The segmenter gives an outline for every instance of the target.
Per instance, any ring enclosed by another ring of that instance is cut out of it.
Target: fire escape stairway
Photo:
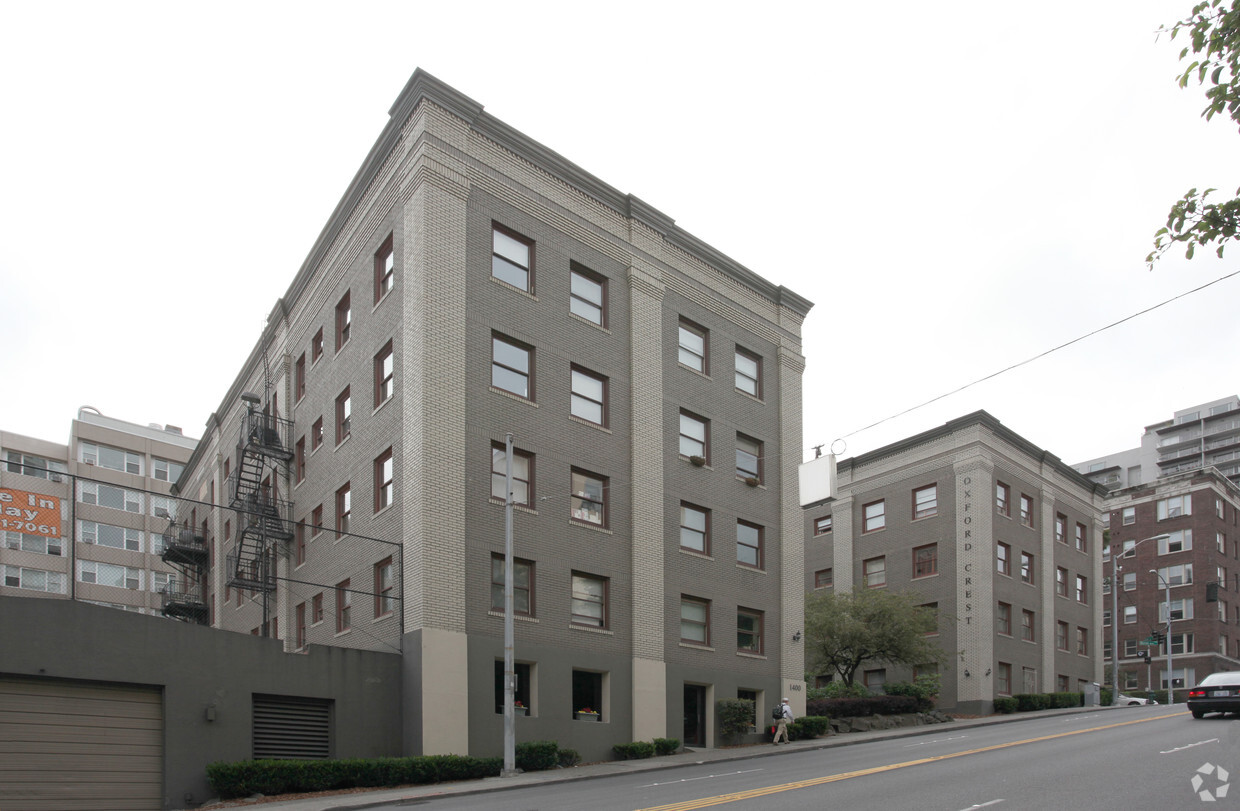
[[[257,427],[244,433],[247,441],[242,447],[238,467],[233,477],[230,508],[238,512],[240,529],[236,548],[229,555],[230,586],[265,591],[273,590],[275,586],[274,550],[276,542],[290,540],[294,534],[281,513],[285,503],[272,498],[263,480],[268,470],[267,460],[273,458],[284,461],[285,453],[277,438],[260,426],[271,420],[260,414],[255,414]]]
[[[208,560],[208,546],[205,538],[194,533],[192,528],[170,521],[169,527],[162,535],[162,560],[178,571],[178,576],[170,579],[167,585],[161,589],[161,612],[165,616],[205,625],[209,615],[203,591]]]

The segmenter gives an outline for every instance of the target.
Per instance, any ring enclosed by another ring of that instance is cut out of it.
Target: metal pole
[[[505,505],[505,564],[504,597],[505,608],[504,623],[504,762],[501,776],[509,777],[518,774],[515,764],[515,677],[514,654],[513,541],[513,493],[512,476],[513,436],[509,432],[506,436]]]
[[[1174,704],[1173,656],[1172,652],[1171,631],[1172,614],[1171,609],[1171,584],[1155,568],[1150,570],[1165,587],[1166,599],[1166,630],[1164,636],[1164,642],[1166,646],[1168,698],[1168,704]]]
[[[1118,561],[1119,555],[1116,549],[1112,547],[1111,552],[1113,571],[1110,584],[1112,596],[1112,670],[1111,674],[1112,688],[1112,706],[1118,706],[1119,702],[1118,670],[1119,654],[1119,641],[1118,626],[1119,622],[1118,607],[1118,576],[1119,568]]]

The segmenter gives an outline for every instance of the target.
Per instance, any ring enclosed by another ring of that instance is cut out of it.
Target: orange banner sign
[[[57,497],[0,487],[0,530],[4,530],[55,538],[61,537],[61,500]]]

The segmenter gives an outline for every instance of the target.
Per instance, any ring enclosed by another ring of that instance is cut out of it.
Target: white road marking
[[[976,804],[965,809],[962,811],[972,811],[972,809],[978,809],[994,805],[996,805],[1005,801],[1004,799],[997,799],[981,804]]]
[[[910,744],[906,744],[903,748],[910,748],[918,746],[957,740],[959,740],[969,737],[966,735],[961,735],[959,736],[955,736],[943,739],[937,739]]]
[[[1219,739],[1215,738],[1190,744],[1172,749],[1171,750],[1161,751],[1160,754],[1170,754],[1207,744],[1219,742]]]
[[[641,788],[650,787],[657,787],[665,785],[670,785],[720,777],[737,775],[755,772],[764,771],[764,769],[751,769],[749,770],[742,770],[693,778],[687,778],[674,781],[662,782],[640,786]]]

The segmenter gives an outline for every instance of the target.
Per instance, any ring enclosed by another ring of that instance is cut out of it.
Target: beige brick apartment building
[[[527,714],[518,718],[517,740],[555,739],[590,758],[605,756],[613,743],[667,736],[702,745],[717,743],[713,706],[719,698],[749,697],[765,712],[783,693],[802,699],[803,656],[797,641],[803,602],[802,518],[796,489],[801,427],[801,324],[812,304],[733,262],[636,198],[622,194],[484,112],[478,104],[419,70],[394,104],[386,127],[284,295],[275,305],[260,341],[213,417],[177,489],[193,506],[214,565],[202,572],[209,618],[214,627],[278,636],[290,654],[317,644],[400,652],[404,669],[404,751],[499,754],[503,584],[505,435],[514,435],[517,696]],[[447,706],[462,720],[445,724]]]
[[[1049,453],[1031,444],[985,412],[976,412],[889,446],[838,463],[835,498],[806,507],[806,589],[888,588],[915,592],[939,614],[938,638],[950,657],[939,670],[943,686],[938,706],[967,713],[989,713],[996,697],[1019,693],[1075,690],[1102,679],[1102,529],[1100,512],[1104,491]],[[887,681],[911,680],[912,670],[871,662],[861,676],[874,691]]]

